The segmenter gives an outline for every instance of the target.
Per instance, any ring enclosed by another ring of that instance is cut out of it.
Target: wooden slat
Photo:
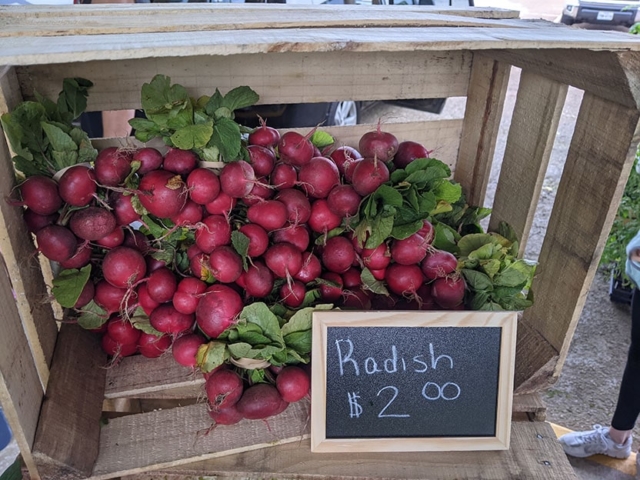
[[[99,337],[73,324],[63,324],[59,336],[58,343],[52,363],[51,377],[43,404],[33,449],[33,454],[42,476],[47,479],[60,478],[85,478],[91,474],[99,450],[100,422],[104,392],[107,358],[101,348]]]
[[[568,87],[528,71],[522,71],[518,92],[495,195],[489,227],[489,231],[497,231],[500,222],[506,221],[513,227],[520,240],[520,255],[524,252],[540,194]]]
[[[496,62],[489,58],[475,54],[472,68],[460,146],[454,179],[462,185],[468,203],[472,205],[483,205],[494,155],[496,141],[502,115],[503,107],[509,78],[510,68],[507,64]]]
[[[423,478],[449,480],[467,478],[472,479],[512,480],[517,478],[532,480],[562,480],[577,479],[549,424],[542,422],[512,422],[511,448],[505,451],[481,452],[460,452],[371,454],[311,454],[309,440],[278,446],[200,462],[151,474],[131,476],[122,480],[144,480],[223,477],[295,479],[323,479],[330,478],[338,480],[392,479],[412,479]]]
[[[586,93],[584,96],[543,244],[533,289],[539,301],[524,312],[523,321],[541,334],[560,355],[556,368],[556,376],[561,367],[583,307],[628,176],[632,166],[638,140],[638,126],[639,112]],[[524,359],[528,352],[522,350],[519,355]]]
[[[239,85],[248,85],[260,95],[260,104],[329,102],[339,100],[382,100],[408,98],[443,98],[453,96],[465,96],[467,88],[471,56],[468,52],[425,52],[418,61],[412,52],[385,53],[375,52],[367,54],[346,51],[310,55],[302,53],[284,53],[276,55],[240,55],[229,58],[204,56],[176,58],[163,63],[153,58],[134,60],[76,63],[30,67],[18,71],[23,93],[29,99],[35,90],[50,98],[56,98],[65,77],[82,77],[92,80],[95,84],[90,91],[88,110],[115,110],[140,107],[141,87],[157,74],[167,75],[176,83],[183,85],[193,97],[213,94],[218,87],[223,94]],[[129,74],[135,68],[135,77]]]
[[[57,329],[50,303],[48,301],[48,293],[40,270],[35,248],[22,217],[22,207],[12,206],[4,200],[0,202],[0,251],[4,255],[6,264],[14,290],[20,318],[28,339],[42,385],[45,390],[49,375],[49,366],[53,353],[57,333]],[[0,67],[0,116],[15,107],[22,100],[13,68]],[[0,195],[3,199],[9,197],[16,198],[15,185],[15,175],[8,146],[3,133],[0,134]]]

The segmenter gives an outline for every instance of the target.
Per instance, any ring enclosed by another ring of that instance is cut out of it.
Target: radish
[[[282,300],[283,304],[290,308],[295,309],[300,307],[304,302],[306,291],[305,285],[301,282],[296,280],[290,284],[286,283],[280,288],[279,295]]]
[[[206,253],[210,253],[218,247],[231,244],[231,228],[226,217],[219,215],[210,215],[204,219],[202,223],[198,227],[195,232],[195,242],[202,251]]]
[[[256,183],[254,183],[253,187],[249,195],[243,198],[243,202],[248,206],[254,205],[269,199],[274,195],[274,191],[268,183],[267,177],[262,177],[257,179]]]
[[[137,344],[141,331],[137,329],[128,321],[118,316],[111,318],[107,323],[107,334],[117,343],[124,345]]]
[[[311,205],[306,195],[298,190],[287,188],[288,189],[283,189],[276,195],[275,199],[281,202],[286,206],[287,212],[287,217],[288,221],[294,224],[299,223],[305,223],[308,221],[311,214]]]
[[[156,148],[144,147],[135,151],[132,156],[132,162],[135,161],[140,162],[140,166],[136,173],[140,175],[144,175],[149,172],[160,168],[163,162],[163,156]]]
[[[104,334],[101,340],[101,345],[103,350],[106,354],[115,358],[120,358],[129,356],[134,355],[137,351],[137,344],[120,344],[111,338],[108,334]]]
[[[322,262],[327,270],[337,273],[344,273],[350,268],[355,259],[355,251],[350,240],[345,237],[339,236],[338,236],[327,239],[322,255]]]
[[[280,139],[280,133],[276,129],[267,126],[265,122],[264,123],[261,118],[261,125],[250,133],[248,137],[248,141],[249,145],[258,145],[264,147],[275,147]]]
[[[165,303],[171,301],[177,289],[177,281],[173,272],[168,267],[161,267],[153,271],[149,276],[147,282],[147,291],[150,298],[159,303]]]
[[[127,247],[132,248],[138,251],[143,255],[146,255],[149,251],[150,247],[147,239],[145,235],[138,231],[125,230],[125,239],[122,245]]]
[[[236,205],[236,199],[231,197],[225,193],[221,191],[216,198],[216,199],[211,202],[206,204],[205,208],[209,214],[216,215],[223,215],[228,216],[231,211]]]
[[[438,306],[434,300],[432,294],[432,290],[431,285],[427,284],[423,284],[416,292],[416,299],[418,302],[420,310],[434,310],[438,309]]]
[[[423,282],[424,278],[419,266],[415,265],[390,264],[386,269],[385,280],[390,290],[394,293],[412,298],[413,298]]]
[[[149,275],[156,270],[167,267],[167,263],[164,260],[160,259],[156,259],[150,256],[146,256],[145,261],[147,265],[147,272]]]
[[[350,290],[354,289],[358,289],[362,286],[361,272],[359,269],[352,267],[342,274],[343,284],[344,288]]]
[[[146,263],[144,258],[140,252],[131,248],[122,246],[111,250],[105,255],[102,265],[103,273],[105,280],[117,288],[124,288],[129,287],[143,278],[146,272]]]
[[[186,367],[196,367],[197,365],[196,357],[199,347],[205,343],[205,339],[197,334],[185,334],[175,339],[172,346],[172,354],[177,363]]]
[[[139,286],[137,291],[138,297],[138,305],[142,308],[148,317],[161,303],[154,301],[149,295],[148,288],[145,282]],[[124,290],[123,297],[127,289],[117,289],[120,290]],[[106,281],[105,284],[109,285]],[[180,313],[185,313],[184,311]]]
[[[194,277],[185,277],[178,283],[176,292],[174,293],[172,301],[174,307],[178,312],[186,314],[191,314],[195,313],[199,300],[201,294],[205,292],[207,287],[206,283],[199,279]]]
[[[117,247],[123,244],[125,237],[125,233],[122,227],[116,227],[112,232],[96,241],[97,244],[105,248],[109,249]]]
[[[248,269],[242,276],[243,287],[249,296],[257,298],[263,298],[270,295],[274,286],[274,279],[273,274],[269,268],[261,261],[258,260],[253,262],[253,265],[250,265]]]
[[[370,157],[382,162],[387,162],[391,160],[398,150],[398,141],[396,137],[390,133],[381,131],[381,124],[379,120],[376,131],[368,132],[363,135],[359,141],[359,150],[363,157]]]
[[[250,157],[250,161],[256,176],[261,177],[267,176],[271,174],[275,166],[276,158],[272,150],[260,145],[249,145],[247,148]]]
[[[282,135],[278,143],[278,151],[282,162],[298,167],[305,165],[310,162],[314,154],[314,148],[308,138],[296,132],[290,131]]]
[[[222,283],[231,283],[237,280],[243,270],[242,258],[240,256],[231,246],[221,246],[212,251],[209,257],[209,263],[212,276],[218,281]]]
[[[287,366],[276,376],[276,387],[283,400],[289,403],[293,403],[302,399],[308,395],[311,385],[309,376],[302,368],[295,366]]]
[[[389,171],[386,165],[380,159],[372,158],[365,158],[357,162],[352,174],[352,184],[355,191],[363,197],[373,193],[376,189],[389,180]]]
[[[88,205],[93,198],[97,190],[96,177],[93,170],[83,165],[76,165],[66,170],[58,182],[58,188],[60,196],[65,202],[71,205],[80,207]]]
[[[287,220],[287,208],[283,203],[276,200],[268,200],[256,204],[249,207],[247,211],[247,219],[253,223],[262,226],[268,233],[283,227]]]
[[[58,221],[59,217],[59,213],[55,213],[47,215],[41,215],[36,213],[30,209],[26,209],[23,213],[23,218],[28,229],[30,233],[37,233],[37,231],[46,226],[54,224]]]
[[[95,286],[92,280],[93,279],[89,279],[85,285],[74,305],[74,309],[79,309],[83,307],[89,303],[93,298],[95,294]]]
[[[216,284],[208,288],[201,298],[196,311],[196,320],[199,327],[209,338],[216,338],[223,332],[232,325],[234,320],[242,310],[244,306],[240,295],[234,290],[228,286]]]
[[[143,357],[150,358],[159,358],[171,345],[171,337],[167,335],[157,336],[153,334],[149,334],[142,332],[138,342],[138,350]]]
[[[183,176],[187,176],[197,167],[198,159],[194,153],[188,150],[183,150],[175,148],[170,148],[164,157],[163,169]]]
[[[127,294],[127,288],[118,288],[113,286],[104,280],[100,280],[95,286],[94,293],[94,302],[107,311],[108,314],[116,313],[122,310],[124,306],[123,303]]]
[[[76,251],[71,258],[59,262],[60,266],[64,269],[78,269],[83,267],[90,263],[93,250],[89,243],[84,243],[79,245]]]
[[[262,383],[258,383],[246,389],[237,403],[237,409],[246,419],[262,419],[267,418],[282,412],[289,404],[283,400],[278,391],[273,385]]]
[[[280,163],[275,165],[270,177],[271,184],[280,190],[293,188],[296,185],[298,178],[296,169],[291,165]]]
[[[385,278],[386,272],[386,268],[382,268],[384,269],[370,269],[370,271],[372,275],[376,280],[383,281]]]
[[[358,211],[362,198],[351,185],[337,185],[332,189],[327,198],[327,203],[330,210],[335,214],[343,218],[354,216]]]
[[[204,168],[195,168],[187,177],[186,183],[191,200],[200,205],[205,205],[215,200],[221,191],[220,182],[218,176],[211,170]]]
[[[307,195],[313,198],[326,198],[334,187],[338,185],[340,181],[340,175],[337,167],[334,162],[324,157],[314,157],[300,168],[298,175],[298,181]]]
[[[435,231],[433,226],[428,220],[424,220],[423,227],[417,232],[416,232],[418,235],[423,237],[428,244],[431,244],[433,240],[435,235]]]
[[[308,224],[312,231],[319,233],[325,233],[338,227],[342,224],[342,218],[331,211],[328,206],[327,200],[323,199],[320,199],[313,202],[311,206],[311,213]]]
[[[242,160],[238,160],[225,165],[221,172],[219,177],[222,191],[233,198],[242,198],[248,195],[251,191],[256,180],[255,173],[250,164]]]
[[[346,290],[342,297],[342,301],[340,305],[343,309],[366,310],[371,310],[371,300],[367,294],[363,290],[359,289],[357,290]]]
[[[403,169],[414,160],[420,158],[429,158],[431,152],[422,145],[416,142],[410,141],[404,141],[400,143],[393,159],[393,163],[397,169]]]
[[[63,201],[59,194],[57,182],[48,177],[38,175],[27,178],[19,187],[24,206],[25,205],[34,212],[40,215],[51,215],[58,211],[63,206]]]
[[[431,294],[435,302],[441,307],[447,309],[452,309],[462,304],[464,298],[466,283],[460,275],[450,276],[436,279],[431,285]]]
[[[391,263],[391,257],[387,243],[383,243],[372,249],[362,249],[361,256],[364,266],[372,270],[379,270],[384,269]]]
[[[201,249],[194,243],[189,246],[186,251],[187,257],[190,261],[196,254],[203,253]]]
[[[241,226],[239,231],[249,238],[249,246],[247,255],[251,258],[261,256],[266,251],[269,245],[269,239],[266,231],[259,225],[251,223]]]
[[[160,218],[169,218],[175,216],[183,209],[188,197],[188,192],[185,184],[180,176],[166,170],[153,170],[142,177],[140,181],[138,198],[141,204],[146,208],[148,212]]]
[[[319,259],[312,253],[310,252],[303,251],[302,256],[302,267],[298,273],[293,276],[294,279],[306,284],[314,280],[320,276],[322,272],[322,266]]]
[[[244,386],[242,379],[234,372],[230,370],[222,369],[215,372],[208,377],[206,381],[205,388],[206,393],[209,403],[211,409],[215,411],[232,407],[239,401],[243,394]]]
[[[177,311],[170,302],[160,305],[152,311],[149,317],[150,323],[154,328],[160,332],[175,335],[177,335],[192,329],[194,322],[194,316],[191,314],[184,314]]]
[[[331,153],[330,157],[335,163],[341,175],[345,175],[345,170],[350,168],[351,164],[360,159],[362,159],[362,155],[355,149],[351,147],[347,146],[343,146],[338,148]]]
[[[101,207],[88,207],[74,212],[71,217],[68,225],[75,235],[82,239],[91,241],[98,240],[111,233],[116,227],[117,223],[114,215],[106,209]]]
[[[192,275],[197,278],[203,281],[210,281],[211,274],[209,264],[209,255],[202,252],[198,253],[191,258],[189,262],[189,267]]]
[[[287,226],[284,228],[276,231],[273,236],[274,243],[286,242],[296,246],[299,250],[303,252],[308,248],[310,241],[309,231],[305,225],[297,225],[296,224]]]
[[[203,216],[203,210],[202,206],[196,203],[191,200],[187,200],[184,207],[177,215],[170,217],[170,219],[176,226],[183,227],[191,227],[196,225],[202,220]]]
[[[339,286],[332,286],[321,283],[319,287],[322,299],[329,302],[334,302],[341,298],[343,291],[343,281],[341,275],[337,273],[333,272],[327,272],[322,275],[322,279],[323,279],[338,285]]]
[[[59,262],[63,262],[70,259],[76,253],[77,245],[77,240],[75,235],[68,228],[55,224],[49,225],[41,229],[36,233],[36,237],[39,251],[50,260]]]
[[[288,278],[297,274],[302,267],[302,256],[301,251],[291,244],[287,243],[279,243],[269,247],[264,256],[267,267],[278,277],[283,278]]]
[[[113,209],[113,213],[116,219],[117,225],[128,225],[136,221],[140,221],[141,217],[134,209],[131,202],[133,197],[129,195],[126,196],[118,192],[114,192],[110,204]]]
[[[444,277],[456,271],[458,265],[457,258],[451,253],[441,250],[434,249],[433,251],[429,251],[421,266],[423,273],[428,280],[433,280]]]
[[[413,265],[418,264],[425,258],[429,244],[425,238],[417,234],[414,234],[403,240],[393,240],[390,248],[391,258],[397,263],[404,265]]]
[[[127,151],[114,147],[108,147],[99,152],[97,157],[94,162],[95,175],[98,183],[105,186],[117,186],[122,184],[131,171],[131,156]]]
[[[242,414],[238,411],[236,405],[227,408],[219,409],[211,409],[207,411],[209,415],[216,425],[233,425],[239,422],[244,418]]]

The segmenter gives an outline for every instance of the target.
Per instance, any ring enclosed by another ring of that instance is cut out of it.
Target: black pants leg
[[[628,358],[621,384],[617,406],[612,421],[612,426],[616,429],[624,431],[633,429],[640,414],[640,291],[636,288],[633,294],[631,310],[632,326],[632,335]]]

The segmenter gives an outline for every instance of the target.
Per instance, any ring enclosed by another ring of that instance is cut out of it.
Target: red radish
[[[338,169],[334,162],[324,157],[314,157],[300,168],[298,175],[298,180],[307,195],[313,198],[326,198],[334,187],[338,185],[340,181],[340,177]]]
[[[342,217],[335,214],[329,209],[327,201],[324,199],[320,199],[313,202],[311,206],[311,215],[309,219],[308,224],[312,231],[319,233],[325,233],[338,227],[342,224]]]
[[[303,251],[302,256],[302,260],[303,264],[301,269],[293,278],[300,281],[305,284],[306,284],[314,280],[320,276],[322,272],[322,266],[319,259],[312,253],[310,252]]]
[[[366,243],[366,239],[368,239],[369,235],[367,232],[365,242],[361,243],[358,238],[354,233],[356,232],[351,232],[353,233],[348,234],[348,238],[350,238],[355,251],[359,254],[362,254],[363,250],[363,244]]]
[[[385,269],[390,264],[391,260],[390,252],[386,243],[383,243],[372,249],[362,249],[361,256],[364,266],[372,270],[378,270]]]
[[[157,358],[166,352],[171,345],[171,337],[167,335],[157,336],[153,334],[149,334],[142,332],[138,342],[138,350],[143,357],[150,358]]]
[[[282,162],[298,167],[305,165],[310,162],[314,154],[314,148],[308,138],[296,132],[290,131],[282,135],[278,143],[278,151]]]
[[[140,166],[136,173],[143,175],[153,170],[159,169],[163,162],[163,156],[157,149],[149,147],[145,147],[137,150],[133,153],[132,162],[135,161],[140,162]]]
[[[433,240],[435,235],[435,231],[433,226],[428,220],[424,220],[423,227],[416,233],[421,236],[425,239],[428,244],[431,244]]]
[[[118,192],[114,192],[111,202],[111,206],[113,207],[113,213],[116,219],[118,225],[127,225],[136,221],[140,221],[141,217],[134,209],[131,202],[132,198],[130,195],[126,196]]]
[[[242,160],[238,160],[230,163],[227,163],[221,171],[219,177],[222,191],[233,198],[242,198],[247,196],[251,191],[256,180],[255,172],[249,163]]]
[[[107,334],[104,334],[101,341],[102,348],[104,352],[111,356],[115,358],[120,358],[129,356],[134,355],[137,351],[137,344],[128,344],[124,345],[118,343],[114,340]]]
[[[113,214],[105,208],[99,207],[88,207],[74,212],[71,217],[68,225],[75,235],[82,239],[91,241],[98,240],[111,233],[116,227],[116,220]]]
[[[71,258],[59,262],[61,267],[64,269],[76,269],[81,268],[85,266],[90,263],[93,250],[89,243],[84,243],[79,245],[76,251]]]
[[[186,367],[197,367],[196,357],[199,347],[205,343],[205,339],[201,336],[196,334],[185,334],[175,339],[172,346],[172,354],[177,363]]]
[[[106,310],[109,315],[124,310],[125,305],[123,305],[127,293],[127,289],[114,287],[104,280],[101,280],[95,285],[94,302]]]
[[[145,259],[147,266],[147,272],[149,275],[156,270],[167,267],[167,263],[163,260],[159,259],[156,259],[151,256],[146,256]]]
[[[235,285],[237,285],[242,290],[246,290],[246,285],[245,278],[246,272],[243,270],[237,280],[236,278]]]
[[[398,301],[397,297],[394,295],[384,295],[376,294],[372,296],[372,308],[376,310],[393,310],[397,309],[396,305]]]
[[[222,369],[210,375],[206,380],[205,389],[209,404],[212,410],[217,410],[229,408],[235,405],[240,399],[244,390],[244,385],[242,379],[234,372],[230,370]]]
[[[429,158],[431,152],[422,145],[416,142],[410,141],[404,141],[399,144],[393,160],[395,167],[399,169],[403,169],[414,160],[420,158]]]
[[[327,270],[337,273],[344,273],[350,268],[355,259],[355,251],[350,240],[345,237],[339,236],[328,238],[322,253],[322,262]]]
[[[186,314],[191,314],[195,313],[199,300],[199,296],[206,291],[207,285],[202,281],[194,277],[184,277],[178,284],[176,292],[174,294],[172,301],[174,307],[178,312]]]
[[[248,141],[249,145],[257,145],[265,147],[275,147],[280,139],[280,133],[275,128],[269,127],[263,122],[261,122],[261,126],[255,129],[250,133],[248,137]]]
[[[83,288],[74,306],[74,308],[78,309],[83,307],[89,303],[93,298],[95,294],[95,286],[92,280],[90,278]]]
[[[387,162],[392,159],[398,149],[398,141],[396,137],[390,133],[381,131],[381,123],[378,122],[377,130],[375,131],[365,133],[360,139],[359,144],[359,150],[363,157],[368,157],[375,158],[379,161],[383,162]]]
[[[209,410],[208,413],[211,418],[215,423],[217,425],[233,425],[239,422],[244,418],[242,414],[238,411],[236,406],[235,405],[223,409]]]
[[[306,292],[305,286],[302,282],[298,281],[294,281],[290,284],[286,283],[280,288],[279,295],[283,302],[283,304],[290,308],[294,309],[298,308],[303,304]]]
[[[186,252],[187,256],[187,257],[190,261],[196,254],[203,253],[201,249],[195,244],[193,244],[188,247]]]
[[[147,290],[150,298],[159,303],[165,303],[171,301],[177,289],[177,281],[173,272],[173,271],[166,267],[162,267],[153,271],[149,276],[147,282]]]
[[[124,231],[122,227],[116,227],[112,232],[101,238],[96,241],[97,244],[105,248],[111,249],[119,246],[123,244],[125,237]]]
[[[295,224],[287,226],[284,228],[276,231],[273,236],[274,243],[286,242],[296,246],[299,250],[304,252],[308,247],[310,242],[310,238],[308,230],[305,225],[297,225]]]
[[[136,231],[127,230],[125,233],[125,239],[122,245],[134,249],[145,255],[149,252],[149,244],[147,239],[144,234],[136,230]]]
[[[38,248],[43,255],[52,261],[63,262],[70,259],[76,253],[77,245],[77,240],[75,235],[68,228],[55,224],[49,225],[39,230],[36,234]]]
[[[216,215],[223,215],[228,216],[231,211],[235,206],[237,200],[231,197],[225,193],[221,191],[215,200],[205,205],[205,208],[209,214]]]
[[[154,301],[149,295],[148,288],[145,282],[139,286],[137,291],[138,295],[138,305],[143,308],[148,317],[161,303]],[[122,290],[126,293],[126,289],[117,289]],[[115,288],[114,286],[110,288]]]
[[[138,189],[139,191],[138,198],[141,204],[146,208],[149,213],[161,218],[169,218],[175,216],[183,209],[188,197],[188,192],[185,184],[180,176],[172,172],[165,170],[154,170],[141,177]]]
[[[250,223],[240,227],[239,231],[249,238],[248,256],[253,258],[262,255],[267,250],[269,243],[269,239],[266,231],[259,225]]]
[[[370,269],[370,271],[372,275],[376,280],[383,281],[385,278],[386,272],[386,268],[382,269]]]
[[[279,243],[269,247],[264,256],[265,262],[268,267],[277,277],[286,278],[296,275],[302,267],[302,256],[301,251],[291,244],[287,243]]]
[[[397,263],[404,265],[413,265],[418,264],[425,258],[429,244],[424,237],[417,234],[414,234],[403,240],[393,240],[390,248],[391,258]]]
[[[23,203],[34,212],[40,215],[50,215],[58,211],[63,206],[63,201],[59,194],[57,182],[48,177],[36,175],[27,178],[19,187]]]
[[[119,149],[115,147],[109,147],[100,151],[94,162],[95,176],[99,184],[106,186],[117,186],[122,184],[131,171],[131,155],[127,151]]]
[[[209,256],[209,263],[212,276],[218,281],[222,283],[231,283],[237,280],[242,272],[242,259],[238,253],[230,246],[222,246],[215,249]]]
[[[263,201],[271,198],[274,194],[274,190],[270,186],[266,177],[261,177],[254,184],[252,190],[248,196],[243,198],[244,203],[249,206],[254,205]]]
[[[345,290],[340,305],[343,309],[370,310],[371,308],[371,300],[366,292],[360,289],[356,290]]]
[[[463,278],[457,275],[436,279],[431,285],[431,294],[435,302],[441,307],[447,309],[451,309],[459,305],[463,302],[466,284]]]
[[[296,185],[298,177],[296,169],[292,165],[281,163],[275,165],[274,169],[271,174],[270,178],[271,184],[275,186],[279,190],[292,188]]]
[[[351,183],[353,182],[353,174],[357,165],[362,159],[363,158],[360,158],[353,161],[344,164],[344,178],[346,182]]]
[[[376,189],[389,180],[389,171],[386,165],[380,159],[370,158],[365,158],[357,163],[353,171],[352,178],[352,185],[356,192],[362,196],[366,196],[374,192]]]
[[[216,338],[223,332],[232,325],[234,320],[242,310],[244,306],[240,295],[233,289],[225,285],[215,284],[208,288],[201,298],[196,311],[196,320],[200,329],[209,337]]]
[[[68,168],[61,177],[58,183],[58,188],[60,196],[65,202],[71,205],[80,207],[88,205],[93,198],[97,190],[96,177],[93,170],[83,165],[78,165]]]
[[[283,400],[278,391],[273,385],[263,383],[259,383],[253,385],[245,390],[242,396],[237,403],[237,409],[246,419],[264,419],[282,412],[284,402],[285,409],[288,403]]]
[[[424,279],[419,266],[415,265],[410,265],[392,264],[387,267],[386,271],[385,280],[390,290],[394,293],[413,297],[422,284]]]
[[[260,145],[249,145],[247,148],[250,157],[250,161],[256,176],[261,177],[270,175],[274,168],[276,159],[275,155],[272,150]]]
[[[330,157],[335,163],[341,175],[345,175],[345,169],[348,169],[350,164],[358,160],[358,159],[362,159],[362,155],[355,149],[351,147],[347,146],[343,146],[338,148],[331,153]]]
[[[187,176],[197,167],[198,159],[196,155],[191,151],[174,148],[170,148],[164,157],[163,169],[183,176]]]
[[[350,290],[355,289],[359,289],[362,284],[361,276],[361,272],[358,268],[350,267],[346,272],[342,273],[343,284],[344,288]]]
[[[249,207],[247,211],[247,219],[251,222],[261,226],[268,232],[282,228],[285,224],[287,220],[287,208],[283,203],[276,200],[268,200],[256,204]]]
[[[210,215],[204,219],[195,232],[195,242],[202,251],[206,253],[210,253],[215,249],[221,246],[231,244],[231,228],[226,217],[219,215]]]
[[[416,291],[416,301],[418,301],[420,311],[421,310],[436,310],[438,307],[433,298],[431,293],[432,289],[429,284],[424,284]]]
[[[105,255],[102,265],[103,273],[105,280],[115,287],[122,288],[129,287],[143,278],[146,272],[146,263],[144,258],[140,252],[131,248],[122,246],[111,250]]]
[[[177,226],[184,227],[191,227],[197,224],[202,220],[203,216],[203,210],[202,206],[196,203],[191,200],[187,200],[183,209],[177,215],[170,218],[173,223]]]
[[[305,223],[308,221],[311,214],[311,204],[305,194],[298,190],[289,188],[287,189],[283,189],[276,195],[275,199],[281,202],[286,206],[287,212],[287,217],[288,221],[294,224],[299,223]]]
[[[341,275],[337,273],[333,272],[327,272],[322,275],[322,279],[323,279],[338,285],[339,286],[332,286],[322,283],[321,282],[320,287],[321,298],[326,301],[332,302],[336,301],[341,298],[343,291],[343,281]]]
[[[283,400],[289,403],[297,402],[307,396],[311,387],[309,375],[301,368],[296,366],[287,366],[276,376],[276,387]]]
[[[336,215],[344,218],[354,216],[358,211],[362,198],[351,185],[338,185],[332,189],[327,198],[328,207]]]
[[[197,278],[203,281],[211,281],[212,279],[209,264],[209,255],[201,252],[193,256],[190,260],[190,270],[192,275]]]
[[[194,316],[189,314],[184,314],[177,311],[171,303],[165,303],[154,309],[149,316],[150,323],[154,328],[160,332],[174,335],[178,335],[191,329],[194,323]]]
[[[248,296],[258,298],[263,298],[269,296],[273,290],[274,282],[274,278],[270,269],[262,262],[257,260],[253,262],[253,265],[250,265],[247,271],[242,275],[245,290]]]
[[[186,183],[191,200],[200,205],[205,205],[215,200],[220,192],[220,182],[217,174],[211,170],[204,168],[195,168],[187,177]]]
[[[446,251],[440,250],[432,250],[434,251],[429,251],[426,257],[421,264],[422,272],[428,280],[434,280],[438,278],[444,277],[456,271],[458,263],[456,257],[452,254]]]
[[[29,209],[26,209],[23,213],[23,218],[25,222],[30,233],[37,233],[37,231],[46,226],[54,224],[58,221],[59,217],[59,213],[55,213],[48,215],[40,215]]]
[[[116,342],[123,345],[137,344],[141,331],[137,329],[128,321],[118,316],[117,316],[110,319],[107,323],[107,331],[109,336]]]

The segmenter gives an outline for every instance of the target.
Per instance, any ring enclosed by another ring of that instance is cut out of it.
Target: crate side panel
[[[266,55],[239,55],[226,58],[217,56],[203,57],[169,58],[162,61],[152,58],[111,62],[93,62],[35,66],[19,69],[19,76],[24,95],[28,98],[36,92],[55,98],[65,77],[84,77],[96,83],[89,94],[89,110],[115,110],[141,107],[141,87],[157,74],[168,75],[174,83],[183,85],[194,98],[213,94],[218,87],[223,94],[241,84],[251,86],[260,96],[260,103],[267,104],[327,102],[341,100],[376,100],[426,98],[441,98],[466,95],[471,57],[468,52],[428,52],[418,57],[411,52],[383,53],[326,52],[317,54],[289,53]]]

